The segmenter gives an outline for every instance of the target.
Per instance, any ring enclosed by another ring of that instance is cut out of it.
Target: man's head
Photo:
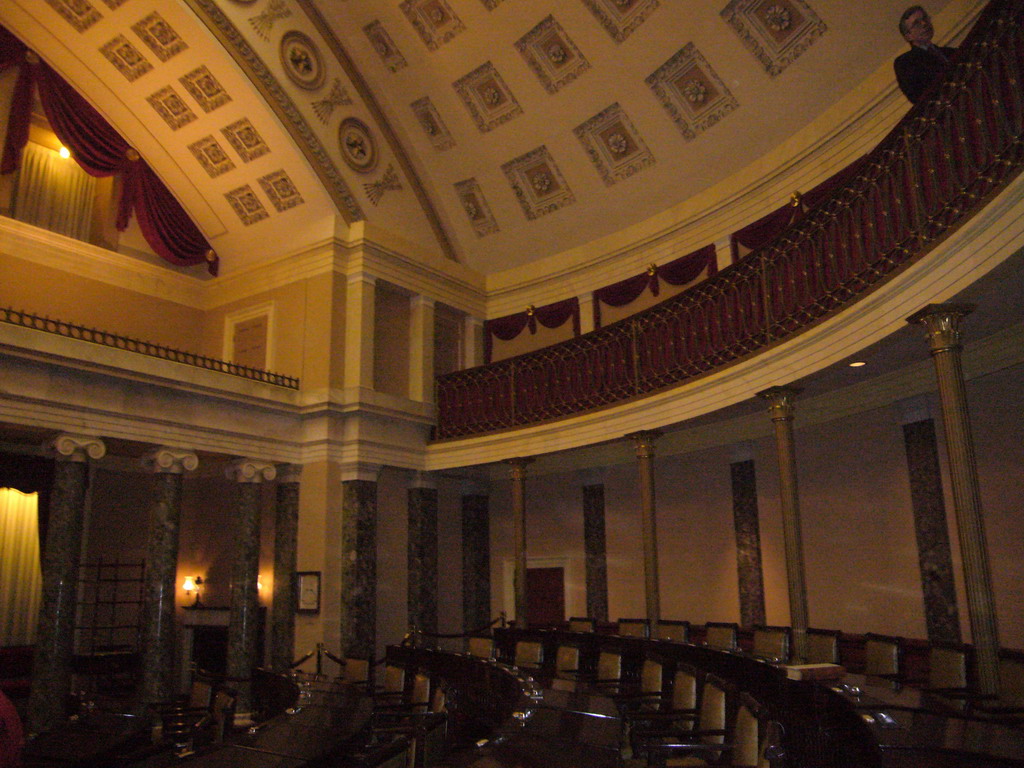
[[[930,17],[926,11],[919,5],[909,7],[902,15],[899,24],[899,30],[904,39],[912,45],[926,46],[931,42],[934,32]]]

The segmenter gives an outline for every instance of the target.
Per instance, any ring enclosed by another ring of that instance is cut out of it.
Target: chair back
[[[969,685],[968,676],[968,665],[967,646],[958,643],[933,642],[929,650],[929,660],[928,687],[935,689],[967,689]]]
[[[659,620],[653,630],[652,637],[656,639],[685,643],[689,643],[689,637],[690,625],[688,621],[682,620]]]
[[[730,686],[726,681],[712,674],[708,674],[701,689],[698,726],[699,731],[725,731],[729,729]],[[702,736],[702,741],[715,744],[725,743],[725,733],[709,733]]]
[[[770,661],[784,663],[789,661],[790,655],[790,649],[791,631],[789,627],[777,626],[755,625],[753,635],[753,655],[758,658]]]
[[[622,655],[617,651],[601,651],[598,658],[597,677],[599,681],[617,681],[621,679],[622,667]]]
[[[416,711],[426,711],[430,703],[430,689],[431,685],[429,676],[423,672],[417,672],[414,677],[408,700],[411,707]]]
[[[671,708],[675,710],[696,710],[698,702],[699,684],[699,673],[691,666],[679,663],[676,667],[674,675],[671,702]]]
[[[878,676],[889,677],[898,676],[901,671],[901,639],[897,637],[867,633],[865,637],[865,663],[864,674],[870,676]]]
[[[200,679],[193,679],[191,684],[188,705],[189,708],[195,708],[208,709],[213,702],[214,686],[211,682]]]
[[[1024,653],[1019,651],[1003,649],[1000,653],[1000,703],[1006,706],[1024,708]]]
[[[543,663],[543,644],[537,641],[529,641],[521,640],[516,642],[514,661],[514,666],[524,669],[539,669]]]
[[[468,638],[468,653],[472,656],[484,659],[492,659],[494,654],[494,645],[493,638],[488,636],[472,636]]]
[[[389,664],[385,666],[382,687],[383,693],[401,693],[405,691],[406,675],[405,667]]]
[[[447,693],[445,687],[440,684],[435,684],[430,699],[429,712],[439,714],[447,712]]]
[[[558,649],[556,654],[555,671],[555,677],[561,679],[576,679],[579,671],[580,650],[577,646],[561,645]]]
[[[722,622],[707,622],[705,626],[705,638],[704,643],[707,647],[719,650],[735,651],[738,646],[738,626],[736,623]]]
[[[570,617],[569,622],[569,630],[572,632],[594,632],[596,628],[596,620],[588,617]]]
[[[214,695],[211,705],[211,713],[214,725],[214,741],[219,742],[223,741],[226,735],[231,732],[234,721],[237,697],[235,692],[227,689],[218,689]]]
[[[839,637],[841,633],[837,630],[807,628],[808,663],[823,663],[838,664],[840,659],[839,652]]]
[[[348,657],[345,661],[343,676],[343,680],[347,683],[359,685],[359,684],[366,685],[369,681],[369,677],[370,665],[368,660],[364,659]]]
[[[641,693],[649,695],[659,695],[665,690],[664,679],[664,668],[662,662],[649,658],[644,660],[641,670],[640,685],[641,683]]]
[[[633,618],[620,618],[617,622],[617,634],[621,636],[648,638],[650,633],[650,626],[647,619]]]

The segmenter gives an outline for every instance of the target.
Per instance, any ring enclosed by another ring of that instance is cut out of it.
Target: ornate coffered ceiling
[[[853,5],[836,0],[57,0],[7,0],[0,9],[0,20],[78,87],[139,150],[184,204],[221,255],[224,273],[309,246],[359,220],[488,274],[515,267],[636,226],[751,165],[802,128],[903,48],[894,27],[905,2],[878,0]],[[928,4],[935,14],[946,2]]]

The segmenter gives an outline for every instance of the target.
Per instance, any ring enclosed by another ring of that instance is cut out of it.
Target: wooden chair
[[[727,764],[738,768],[770,768],[781,763],[785,756],[782,741],[782,728],[778,722],[769,719],[767,709],[746,692],[740,692],[739,697],[739,706],[731,739],[732,748],[727,757]]]
[[[633,618],[620,618],[617,622],[617,634],[622,636],[648,638],[650,635],[650,626],[647,619]]]
[[[736,688],[728,681],[708,673],[701,688],[700,703],[694,729],[685,732],[667,731],[660,733],[653,731],[648,732],[642,741],[640,749],[646,756],[648,766],[677,766],[725,763],[724,755],[733,748],[731,738],[737,717]]]
[[[753,646],[752,655],[756,658],[775,663],[786,663],[790,660],[791,627],[782,626],[755,625],[753,633]]]
[[[876,682],[887,682],[895,688],[900,688],[904,680],[902,673],[902,637],[883,635],[872,633],[865,633],[865,659],[864,674]]]
[[[705,626],[705,632],[704,645],[715,650],[736,651],[738,647],[738,624],[729,622],[707,622]]]
[[[526,670],[537,670],[541,669],[544,659],[542,642],[536,641],[532,641],[518,640],[515,645],[514,664],[515,667]]]
[[[350,685],[367,687],[370,683],[370,664],[369,660],[360,658],[348,657],[345,661],[344,667],[342,673],[342,681]]]
[[[489,660],[494,658],[494,642],[492,637],[488,636],[470,636],[467,642],[467,651],[470,655],[475,657]]]
[[[839,641],[841,634],[839,630],[808,628],[807,633],[808,656],[807,663],[823,663],[840,664]]]
[[[594,632],[596,629],[596,620],[588,617],[570,617],[569,622],[569,631],[574,632]]]
[[[652,639],[666,640],[683,643],[688,643],[690,635],[690,622],[683,620],[660,620],[657,624],[652,633]]]
[[[554,673],[551,682],[551,688],[559,690],[574,690],[583,677],[580,666],[580,648],[572,645],[560,645],[556,653]]]

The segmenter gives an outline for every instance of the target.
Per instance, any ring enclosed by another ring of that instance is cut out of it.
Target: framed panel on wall
[[[224,345],[224,359],[243,366],[270,371],[274,368],[274,306],[272,301],[229,314],[225,318]]]
[[[318,614],[320,610],[320,572],[310,571],[308,572],[296,572],[297,597],[296,606],[296,612],[304,614]]]

